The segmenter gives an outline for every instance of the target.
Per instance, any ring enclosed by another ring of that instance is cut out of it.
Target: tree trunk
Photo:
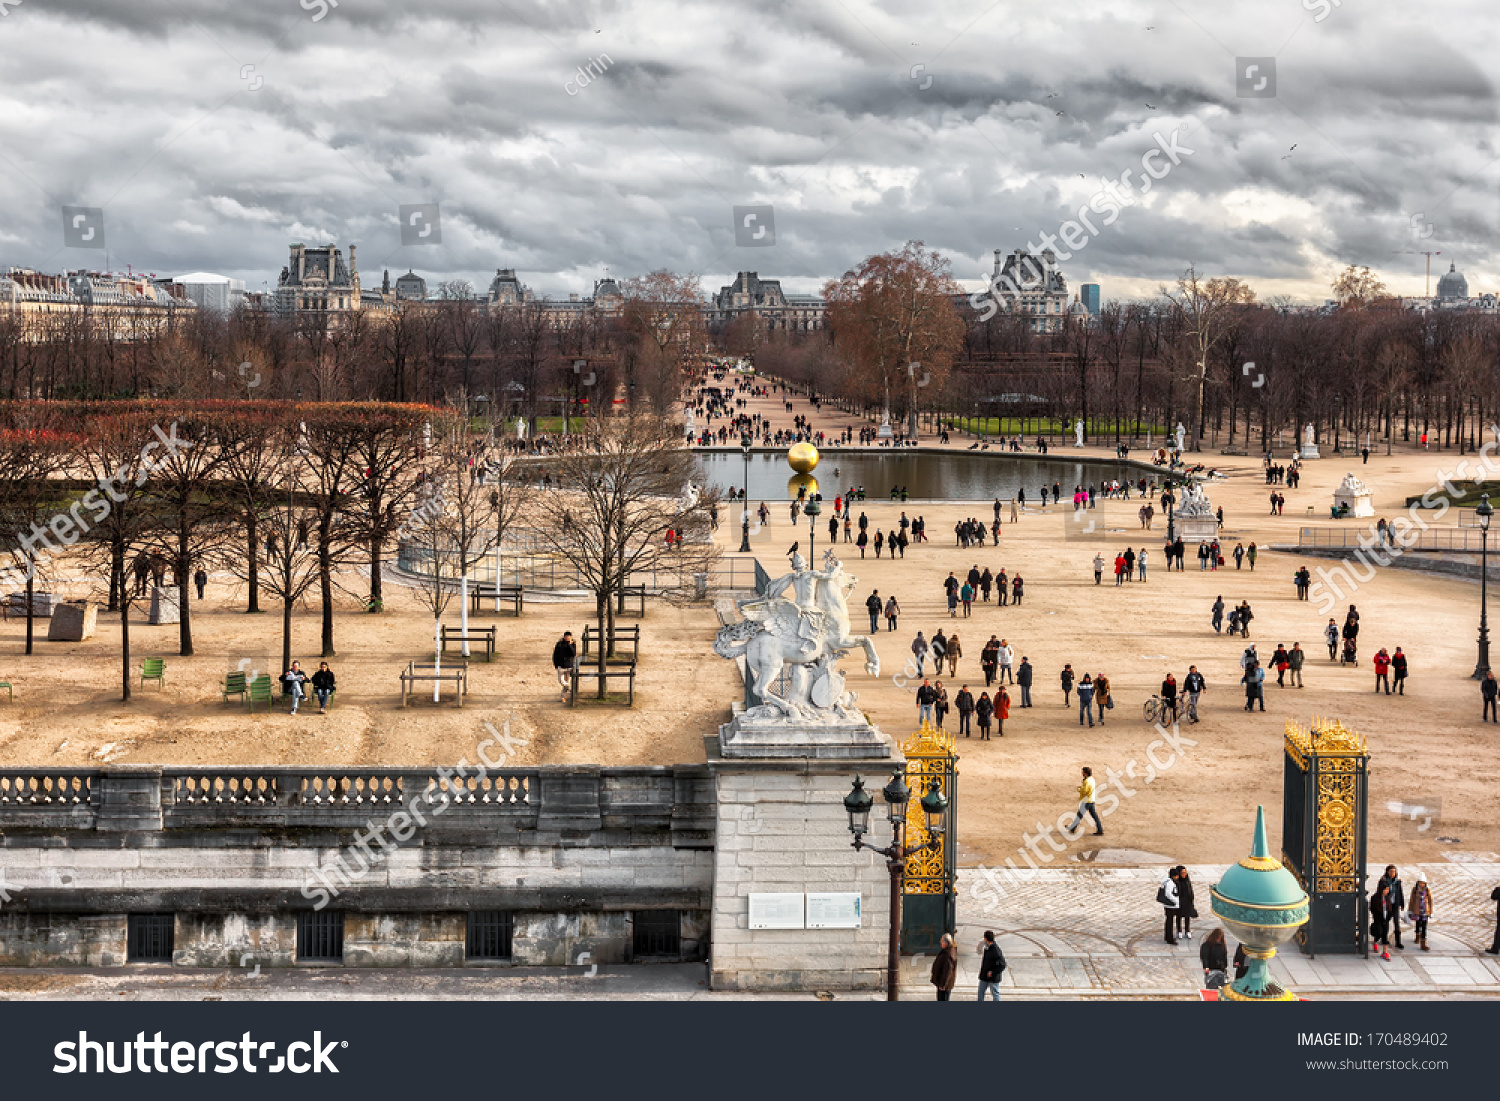
[[[326,658],[337,656],[334,648],[333,597],[331,574],[331,559],[325,550],[319,549],[319,578],[322,609],[321,657]]]
[[[121,626],[122,682],[122,701],[127,702],[131,699],[131,658],[130,637],[128,620],[130,604],[130,595],[122,584],[122,596],[120,604]]]
[[[186,522],[182,521],[179,527],[176,576],[179,601],[179,631],[181,656],[192,656],[194,652],[191,629],[190,612],[190,559],[188,551],[189,533]]]
[[[282,658],[280,668],[284,671],[290,669],[291,659],[291,645],[293,600],[289,598],[283,598],[283,635]]]
[[[377,535],[371,539],[369,552],[370,564],[370,591],[369,599],[371,612],[379,610],[383,605],[381,538]]]
[[[34,597],[34,577],[35,563],[27,577],[25,594],[26,598],[26,630],[25,653],[29,656],[33,651],[34,611],[33,607]]]
[[[609,604],[607,592],[601,594],[596,601],[596,618],[598,633],[597,659],[596,663],[598,678],[597,698],[601,700],[605,698],[607,681],[605,675],[607,666],[606,653],[608,646],[606,632],[607,609]]]
[[[247,515],[247,538],[248,594],[247,614],[260,612],[258,600],[258,520],[252,508]]]

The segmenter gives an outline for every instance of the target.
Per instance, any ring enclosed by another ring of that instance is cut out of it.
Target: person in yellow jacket
[[[1079,798],[1078,813],[1068,831],[1070,833],[1081,825],[1085,814],[1091,816],[1096,827],[1095,835],[1098,836],[1104,833],[1100,819],[1095,806],[1096,784],[1090,767],[1084,766],[1082,770],[1082,782],[1077,789]]]

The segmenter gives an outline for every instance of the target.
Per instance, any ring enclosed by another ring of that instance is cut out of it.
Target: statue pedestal
[[[805,721],[783,718],[754,718],[745,714],[742,705],[736,703],[732,720],[720,726],[718,740],[720,752],[725,759],[810,758],[837,760],[889,758],[892,748],[879,729],[862,720],[843,721],[834,716],[822,721]]]
[[[1187,545],[1202,541],[1211,542],[1218,537],[1218,525],[1216,516],[1210,514],[1206,516],[1182,516],[1180,514],[1175,517],[1175,526],[1178,534]]]
[[[1303,444],[1299,453],[1299,457],[1304,460],[1317,460],[1321,458],[1318,448],[1316,444]]]

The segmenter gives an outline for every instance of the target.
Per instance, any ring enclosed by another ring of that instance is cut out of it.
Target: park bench
[[[571,669],[569,706],[577,706],[581,681],[593,682],[596,686],[602,677],[604,681],[607,693],[609,680],[624,679],[627,683],[627,706],[633,706],[634,683],[637,666],[633,659],[623,667],[608,668],[601,674],[595,665],[582,666],[577,664]]]
[[[229,697],[236,694],[243,701],[249,689],[247,682],[247,675],[244,671],[229,672],[221,683],[221,691],[223,702],[227,704]]]
[[[260,674],[249,684],[248,699],[251,713],[253,716],[255,704],[260,703],[265,703],[268,712],[272,704],[272,679],[270,674]]]
[[[638,601],[638,618],[644,618],[646,611],[646,588],[644,584],[628,586],[623,586],[619,591],[617,607],[617,614],[626,614],[628,610],[626,600]]]
[[[621,626],[616,624],[613,631],[613,644],[607,652],[607,661],[611,663],[635,665],[638,661],[641,629],[639,625]],[[583,633],[582,658],[587,658],[592,648],[597,647],[600,641],[600,634],[597,625],[586,625]],[[629,646],[629,653],[623,652],[625,646]]]
[[[465,644],[482,646],[486,662],[491,661],[496,654],[497,630],[495,626],[482,627],[470,626],[466,633],[463,628],[445,625],[441,626],[441,652],[447,653],[450,641],[462,648]]]
[[[431,685],[441,682],[451,682],[455,684],[457,693],[457,706],[461,708],[463,704],[463,698],[467,690],[467,666],[461,662],[450,665],[439,666],[433,663],[419,663],[412,660],[400,676],[402,691],[402,706],[406,708],[409,695],[416,691],[419,684]]]
[[[148,658],[143,661],[141,680],[142,687],[147,680],[156,679],[160,687],[164,687],[164,659],[158,658]]]
[[[498,585],[480,582],[470,592],[470,613],[476,614],[486,611],[498,611],[498,602],[503,601],[510,602],[515,617],[521,617],[524,607],[524,589],[519,585]]]

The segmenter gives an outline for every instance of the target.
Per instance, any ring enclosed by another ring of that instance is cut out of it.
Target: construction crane
[[[1431,297],[1430,281],[1431,267],[1431,258],[1436,255],[1441,255],[1441,251],[1406,250],[1402,250],[1404,254],[1423,255],[1426,257],[1426,281],[1424,297]]]

